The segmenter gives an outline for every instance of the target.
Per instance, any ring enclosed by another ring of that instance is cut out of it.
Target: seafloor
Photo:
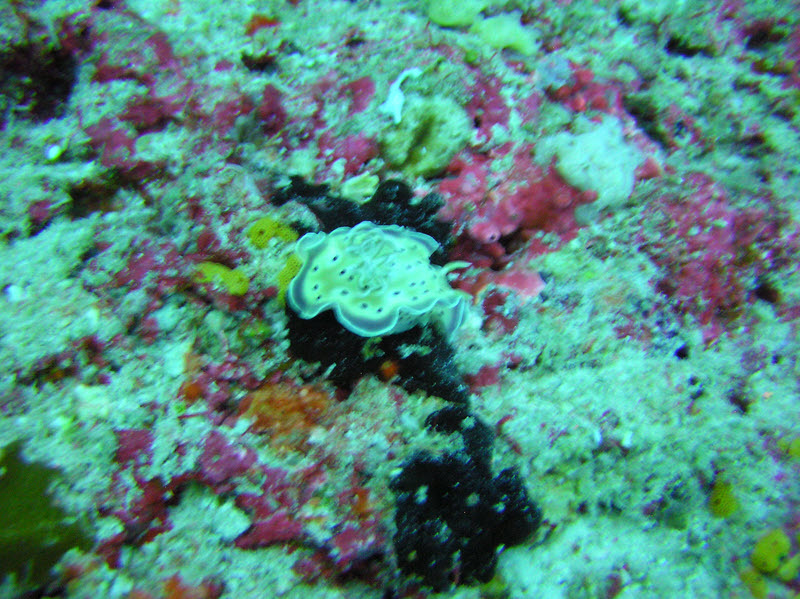
[[[800,283],[800,3],[787,1],[433,0],[1,0],[0,5],[0,489],[0,596],[148,599],[399,597],[519,598],[787,598],[800,596]]]

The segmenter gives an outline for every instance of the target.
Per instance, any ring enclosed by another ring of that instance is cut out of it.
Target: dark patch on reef
[[[59,470],[37,462],[28,462],[22,456],[22,441],[17,441],[0,449],[0,526],[2,530],[0,537],[0,580],[13,573],[19,586],[30,592],[30,596],[38,596],[38,590],[54,580],[51,570],[69,548],[78,547],[86,551],[92,546],[92,537],[84,518],[75,517],[63,510],[51,496],[50,489],[64,477]]]
[[[303,319],[287,308],[288,324],[288,335],[291,353],[296,357],[311,363],[319,363],[321,372],[333,367],[327,376],[333,383],[349,392],[357,380],[369,372],[374,372],[377,367],[373,360],[365,360],[362,351],[367,340],[345,329],[336,319],[332,311],[328,310],[311,319]]]
[[[481,420],[473,416],[466,405],[454,405],[443,408],[432,413],[427,417],[425,423],[426,427],[436,432],[444,434],[458,434],[463,438],[464,450],[471,460],[484,465],[487,470],[490,462],[495,435],[491,428]]]
[[[360,206],[354,202],[337,196],[328,195],[329,186],[325,184],[318,184],[308,183],[300,177],[293,176],[289,185],[278,190],[273,196],[271,200],[274,205],[281,206],[289,202],[297,202],[308,207],[318,220],[323,231],[328,232],[336,228],[344,226],[351,227],[364,220],[362,211]]]
[[[245,68],[252,72],[271,74],[278,71],[278,67],[277,56],[271,53],[252,54],[243,52],[241,55],[241,62]]]
[[[671,36],[667,41],[665,47],[665,51],[670,54],[690,58],[700,54],[712,57],[713,53],[707,45],[699,44],[691,40],[682,38],[678,36]]]
[[[369,221],[381,225],[397,225],[409,228],[428,235],[437,240],[443,248],[449,246],[450,240],[451,224],[437,219],[436,214],[444,204],[440,195],[433,192],[414,202],[412,191],[408,185],[398,180],[389,180],[382,183],[367,203],[360,204],[328,193],[329,187],[325,185],[316,185],[308,183],[299,177],[292,177],[290,185],[277,191],[272,200],[275,205],[282,205],[293,200],[308,207],[318,220],[323,231],[329,232],[339,227],[352,227],[363,221]],[[438,250],[432,258],[432,262],[439,263],[444,259],[443,250]]]
[[[56,50],[51,50],[29,45],[23,45],[12,48],[0,57],[0,94],[11,100],[34,120],[43,121],[60,115],[62,106],[67,102],[76,80],[77,61],[69,54]]]
[[[653,141],[663,148],[670,148],[670,138],[659,121],[659,111],[653,99],[648,95],[644,93],[637,94],[628,94],[623,99],[623,106],[634,119],[641,130]]]
[[[398,363],[398,383],[409,392],[423,390],[430,394],[455,403],[466,403],[468,399],[468,389],[455,364],[453,350],[444,338],[433,327],[426,330],[417,327],[404,333],[387,337],[380,347],[390,359]]]
[[[426,329],[415,327],[402,333],[382,336],[379,340],[359,336],[342,327],[330,310],[308,320],[302,319],[291,310],[287,310],[290,348],[293,355],[310,363],[320,363],[320,371],[326,371],[331,367],[328,378],[348,393],[359,379],[368,374],[379,374],[381,365],[388,361],[395,362],[398,373],[395,382],[410,392],[421,390],[451,402],[464,403],[468,400],[468,389],[455,365],[453,351],[442,336],[432,328]]]
[[[58,33],[59,41],[51,44],[44,42],[43,26],[32,21],[26,14],[23,19],[29,29],[27,39],[0,51],[0,127],[5,123],[7,112],[12,110],[17,114],[38,122],[61,116],[77,81],[77,72],[80,54],[90,46],[90,35],[88,27],[63,22]]]
[[[458,584],[486,583],[493,578],[497,562],[498,549],[502,546],[517,546],[534,533],[541,523],[541,511],[531,500],[516,470],[507,468],[492,479],[488,463],[458,454],[439,456],[419,453],[406,462],[401,473],[391,482],[391,488],[396,494],[395,522],[397,529],[393,539],[399,567],[404,574],[420,578],[423,584],[441,593]]]

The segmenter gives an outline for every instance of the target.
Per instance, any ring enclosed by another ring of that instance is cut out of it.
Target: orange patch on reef
[[[276,18],[261,14],[254,14],[246,25],[245,30],[246,35],[251,36],[260,29],[265,28],[277,27],[281,22]]]
[[[197,587],[193,587],[185,584],[182,580],[180,576],[176,574],[164,581],[163,586],[164,595],[165,599],[211,599],[217,595],[203,583]]]
[[[274,441],[291,445],[302,445],[307,439],[312,429],[319,426],[324,426],[330,413],[330,408],[335,402],[332,396],[325,390],[314,385],[295,385],[285,382],[268,383],[247,395],[239,406],[238,415],[253,419],[252,432],[268,433]]]
[[[357,517],[361,519],[365,519],[372,514],[373,506],[369,496],[369,489],[362,487],[352,487],[350,498],[350,508]]]
[[[380,366],[378,370],[381,380],[385,382],[389,382],[395,379],[400,374],[400,365],[396,360],[386,359]]]
[[[203,397],[204,393],[203,386],[197,381],[185,381],[180,388],[179,393],[190,406]]]

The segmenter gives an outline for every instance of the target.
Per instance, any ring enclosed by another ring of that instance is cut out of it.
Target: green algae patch
[[[49,490],[62,476],[60,471],[35,462],[27,462],[20,456],[21,442],[17,441],[4,448],[0,460],[0,579],[14,574],[17,585],[23,588],[35,588],[46,583],[51,569],[60,559],[65,552],[74,547],[87,550],[92,546],[91,538],[79,521],[69,515],[53,502]]]
[[[384,135],[381,144],[383,157],[392,167],[400,169],[408,177],[421,176],[427,178],[440,174],[454,157],[468,142],[471,132],[471,121],[465,110],[453,100],[444,96],[424,97],[411,95],[407,99],[407,108],[402,117],[402,121]]]
[[[484,8],[486,3],[481,0],[431,0],[428,6],[428,16],[431,21],[442,27],[457,27],[468,26],[472,24]]]
[[[495,50],[511,49],[525,56],[532,56],[538,50],[538,42],[533,32],[523,27],[516,15],[504,14],[475,21],[469,30],[478,36],[484,44]]]

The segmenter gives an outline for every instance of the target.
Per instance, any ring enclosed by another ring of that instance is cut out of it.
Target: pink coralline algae
[[[492,128],[497,125],[507,127],[510,114],[510,110],[500,93],[501,84],[497,79],[481,77],[471,90],[471,99],[466,108],[467,112],[477,126],[479,141],[489,141],[492,137]]]
[[[55,215],[56,211],[52,201],[48,199],[43,199],[31,203],[28,207],[28,218],[31,226],[32,232],[36,233],[42,229],[50,223]]]
[[[443,180],[438,189],[448,203],[440,213],[442,217],[455,222],[457,232],[463,231],[469,239],[479,244],[490,245],[498,243],[501,238],[517,233],[531,233],[536,231],[555,232],[569,237],[577,228],[574,216],[576,206],[596,200],[596,193],[592,191],[581,191],[571,186],[557,173],[552,165],[545,170],[531,160],[531,146],[525,146],[514,152],[513,165],[502,181],[490,188],[488,183],[489,167],[488,159],[476,156],[470,157],[456,157],[448,169],[448,173],[456,176]]]
[[[372,519],[366,522],[351,523],[344,526],[341,531],[335,534],[331,541],[332,548],[330,554],[334,564],[340,571],[345,572],[352,566],[373,556],[378,555],[385,551],[386,540],[379,519]]]
[[[131,462],[137,464],[150,463],[152,455],[152,451],[153,435],[151,431],[144,429],[124,429],[116,431],[117,441],[118,446],[115,456],[116,462],[123,466],[127,466]]]
[[[380,151],[376,140],[361,133],[342,138],[335,135],[330,131],[326,131],[319,137],[318,144],[321,156],[329,165],[341,159],[345,162],[344,171],[345,175],[353,175],[362,170],[365,164],[377,156]]]
[[[303,534],[303,526],[302,522],[295,520],[285,509],[281,509],[256,522],[242,535],[236,539],[235,545],[240,548],[252,549],[301,539]]]
[[[100,285],[97,289],[105,292],[114,288],[142,289],[147,292],[149,302],[141,313],[137,314],[138,331],[146,341],[152,341],[159,335],[157,323],[152,314],[162,306],[167,296],[179,290],[193,289],[220,308],[229,311],[245,309],[251,299],[255,302],[274,295],[273,290],[262,290],[248,296],[234,296],[223,286],[198,281],[196,264],[206,261],[218,263],[233,268],[248,258],[247,251],[225,249],[215,234],[208,229],[203,229],[198,235],[196,252],[188,254],[181,252],[172,242],[164,241],[157,243],[147,239],[134,241],[124,266],[113,272],[107,272],[111,282]],[[89,269],[93,271],[105,270],[105,262],[89,261]],[[98,243],[99,254],[110,247]],[[203,221],[202,210],[198,209],[198,220]]]
[[[128,286],[132,289],[149,288],[159,284],[178,284],[186,263],[184,257],[171,242],[154,243],[145,241],[131,249],[126,266],[115,275],[114,286]]]
[[[328,539],[321,539],[319,533],[310,534],[308,527],[309,522],[315,521],[314,508],[309,509],[309,502],[318,487],[328,479],[325,469],[320,465],[290,474],[275,468],[262,468],[265,480],[259,493],[242,493],[236,496],[236,505],[251,515],[253,525],[235,540],[235,546],[244,549],[252,549],[281,543],[292,542],[316,549],[312,555],[298,560],[296,571],[307,579],[312,579],[333,567],[337,573],[345,572],[369,558],[386,550],[386,536],[383,531],[378,516],[369,509],[354,515],[350,506],[340,503],[338,511],[352,513],[339,514],[337,527],[331,531]]]
[[[158,535],[169,529],[167,502],[168,498],[179,484],[178,480],[166,485],[158,478],[148,479],[141,475],[141,467],[152,460],[151,440],[144,430],[126,430],[117,432],[119,446],[116,455],[118,462],[123,469],[131,468],[135,482],[133,489],[129,489],[125,478],[116,472],[109,482],[107,497],[102,499],[100,513],[105,516],[114,516],[122,523],[124,530],[101,541],[96,551],[113,568],[120,567],[121,548],[126,545],[141,545],[149,542]]]
[[[285,473],[277,469],[268,469],[257,464],[255,451],[231,441],[218,431],[212,431],[202,440],[203,450],[194,468],[175,475],[166,482],[158,478],[145,478],[143,467],[152,463],[154,437],[151,432],[144,429],[124,429],[117,432],[116,460],[123,470],[130,468],[135,482],[136,490],[130,503],[121,504],[120,500],[130,493],[124,478],[116,475],[109,485],[109,514],[117,517],[124,524],[125,532],[103,540],[99,551],[112,567],[118,567],[121,546],[128,544],[142,545],[170,527],[167,505],[169,499],[180,492],[187,482],[193,481],[207,486],[216,493],[234,493],[238,490],[237,479],[246,475],[256,477],[263,474],[266,478],[262,495],[239,494],[236,501],[239,506],[253,512],[254,524],[241,538],[239,546],[261,546],[268,543],[289,540],[300,534],[301,529],[288,514],[287,509],[299,507],[294,484],[290,484]],[[186,446],[178,445],[173,450],[180,455],[185,455]]]
[[[270,84],[265,87],[262,95],[261,102],[257,108],[257,112],[261,123],[262,129],[266,135],[271,136],[276,134],[282,130],[287,121],[287,113],[283,105],[283,94],[274,86]]]
[[[193,99],[195,95],[193,85],[183,78],[181,65],[164,34],[157,32],[144,39],[141,43],[126,46],[115,38],[101,38],[97,40],[100,56],[92,77],[96,83],[105,83],[117,80],[133,80],[147,87],[149,92],[133,97],[122,112],[114,118],[106,117],[86,127],[90,147],[100,154],[100,161],[103,166],[116,169],[124,181],[137,185],[142,181],[162,174],[165,165],[157,161],[148,161],[136,155],[135,142],[140,134],[162,130],[168,123],[181,121],[184,112],[194,114],[200,112]],[[166,96],[161,89],[169,89],[170,93]]]
[[[285,472],[277,469],[264,468],[263,471],[266,478],[260,494],[242,493],[236,497],[236,505],[250,514],[253,521],[252,526],[235,540],[235,545],[240,548],[251,549],[302,539],[304,527],[302,521],[297,519],[295,515],[299,506],[292,482],[288,480]]]
[[[723,189],[708,176],[700,173],[693,173],[686,178],[695,191],[681,200],[662,199],[658,208],[668,217],[658,238],[646,244],[647,249],[666,273],[659,285],[661,291],[674,298],[683,312],[693,314],[706,329],[706,341],[711,341],[720,335],[725,322],[739,315],[744,304],[753,297],[753,289],[758,278],[772,269],[776,261],[786,260],[790,247],[781,247],[781,233],[778,221],[771,215],[768,200],[763,200],[758,206],[741,209],[734,207]]]
[[[601,83],[594,80],[594,73],[589,69],[581,67],[573,63],[568,63],[571,74],[566,80],[548,86],[548,94],[554,100],[560,102],[570,109],[575,112],[584,112],[589,109],[615,115],[621,118],[626,115],[622,102],[622,96],[621,87],[615,83]],[[563,65],[559,65],[558,69],[567,70]]]
[[[131,123],[137,131],[146,133],[161,130],[171,121],[175,120],[183,107],[184,101],[177,96],[166,97],[142,96],[133,99],[119,118],[124,122]]]
[[[479,257],[476,265],[485,267],[478,274],[470,275],[461,275],[454,282],[454,286],[467,292],[477,299],[483,298],[481,304],[487,319],[492,317],[498,305],[502,306],[506,301],[509,290],[514,291],[519,298],[528,299],[536,297],[545,288],[545,283],[539,274],[522,265],[512,264],[501,271],[494,271],[483,265]],[[489,298],[496,298],[491,288],[498,288],[505,291],[499,293],[500,300],[493,299],[489,303]],[[515,327],[508,328],[505,324],[502,328],[509,332]]]
[[[132,184],[138,184],[142,181],[155,177],[163,173],[165,166],[165,162],[144,160],[138,156],[135,148],[136,134],[128,131],[124,125],[108,118],[104,118],[95,125],[89,126],[85,130],[89,137],[89,146],[99,154],[100,164],[108,169],[115,169],[117,175],[122,181]],[[160,117],[147,116],[147,123],[151,123],[151,119]]]
[[[539,275],[525,266],[525,260],[551,250],[536,237],[537,232],[555,233],[562,242],[573,238],[579,228],[574,216],[577,206],[595,201],[597,194],[593,191],[581,191],[568,184],[556,171],[552,164],[545,169],[533,162],[531,146],[523,146],[512,154],[512,167],[499,182],[491,183],[490,165],[493,158],[501,157],[511,150],[507,147],[501,148],[497,156],[462,155],[455,158],[447,171],[453,176],[440,182],[439,189],[446,202],[439,215],[453,222],[457,241],[449,256],[451,260],[463,260],[478,268],[487,269],[479,273],[459,277],[455,285],[479,298],[490,285],[514,291],[522,299],[534,298],[543,289],[544,283]],[[486,316],[494,323],[498,317],[494,310],[486,310]],[[505,320],[500,328],[511,331],[510,320]]]
[[[345,84],[340,91],[340,95],[344,97],[349,97],[350,101],[350,106],[348,116],[353,116],[354,114],[362,112],[368,108],[374,96],[376,89],[373,81],[370,77],[365,76]]]
[[[498,364],[493,365],[485,365],[481,367],[477,373],[469,375],[465,377],[472,391],[477,393],[482,387],[491,387],[498,384],[501,378],[501,373],[504,369],[504,365]]]
[[[252,100],[246,95],[242,93],[238,93],[220,100],[216,103],[211,111],[210,124],[212,129],[218,132],[223,136],[228,134],[233,128],[236,122],[236,119],[243,115],[249,114],[254,110],[255,106]]]
[[[199,461],[202,479],[212,485],[218,485],[234,477],[243,475],[256,463],[256,454],[251,448],[237,447],[231,443],[220,433],[216,431],[212,431],[206,440],[204,449]]]
[[[330,537],[320,544],[314,552],[307,556],[299,559],[293,566],[293,571],[305,581],[313,582],[323,578],[335,579],[350,573],[377,586],[385,586],[386,578],[389,574],[382,559],[388,551],[388,534],[381,515],[374,510],[370,504],[367,490],[356,485],[339,494],[339,509],[345,511],[346,515],[341,515]]]

